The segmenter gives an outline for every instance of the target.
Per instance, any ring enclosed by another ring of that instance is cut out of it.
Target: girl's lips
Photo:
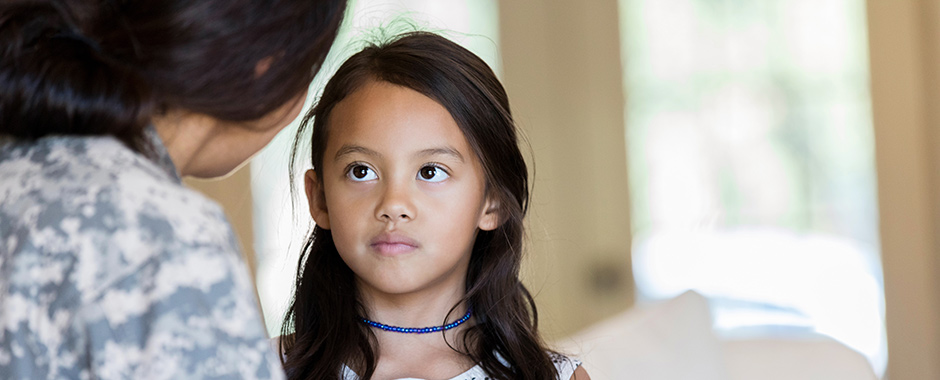
[[[408,253],[413,251],[417,248],[411,245],[400,243],[377,243],[372,245],[372,248],[381,254],[386,255],[396,255]]]
[[[372,239],[370,246],[378,253],[384,255],[397,255],[412,252],[418,248],[418,243],[414,240],[398,234],[392,234],[384,233]]]

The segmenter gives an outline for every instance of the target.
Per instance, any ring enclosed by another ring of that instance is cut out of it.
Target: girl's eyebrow
[[[444,147],[425,149],[417,153],[416,156],[422,156],[445,155],[451,156],[463,163],[464,159],[460,152],[453,148],[448,146]]]
[[[382,154],[371,149],[358,145],[347,144],[340,147],[334,157],[334,162],[339,161],[343,156],[355,153],[359,153],[377,158],[381,158]],[[453,157],[461,162],[465,162],[462,154],[455,149],[449,146],[432,148],[422,150],[416,153],[415,156],[424,156],[445,155]]]
[[[354,153],[359,153],[378,158],[383,156],[378,152],[362,146],[346,144],[339,149],[334,157],[334,162],[339,160],[342,156]]]

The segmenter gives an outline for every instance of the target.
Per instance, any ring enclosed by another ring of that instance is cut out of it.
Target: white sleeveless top
[[[558,380],[569,380],[575,371],[581,364],[579,360],[558,354],[551,353],[549,354],[558,373]],[[480,365],[476,365],[467,371],[448,380],[486,380],[490,378]],[[348,367],[343,365],[343,380],[359,380],[359,376]],[[394,380],[424,380],[416,378],[400,378]]]

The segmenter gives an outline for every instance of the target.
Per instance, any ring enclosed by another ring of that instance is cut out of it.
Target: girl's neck
[[[375,374],[377,378],[393,378],[405,375],[424,378],[449,378],[465,371],[475,364],[466,353],[471,352],[464,337],[468,328],[476,322],[472,317],[464,323],[454,328],[441,332],[418,334],[385,331],[377,328],[371,328],[377,339],[379,355]],[[455,321],[463,317],[467,311],[467,305],[461,301],[464,295],[462,285],[459,291],[430,291],[406,295],[393,295],[383,294],[360,283],[360,296],[368,315],[364,317],[379,323],[401,327],[426,327],[441,326]],[[362,369],[353,367],[354,371]]]
[[[464,316],[467,311],[467,305],[461,301],[464,295],[463,286],[444,291],[436,290],[430,290],[404,295],[396,295],[383,293],[360,282],[358,286],[361,300],[368,314],[363,317],[383,324],[404,327],[427,327],[438,326],[450,323]]]

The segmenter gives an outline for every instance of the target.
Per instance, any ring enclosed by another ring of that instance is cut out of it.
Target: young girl
[[[441,36],[415,31],[386,44],[368,47],[347,60],[327,85],[316,107],[308,114],[298,137],[312,120],[312,169],[306,172],[305,186],[315,227],[303,249],[298,268],[294,297],[286,316],[279,347],[288,376],[293,379],[555,379],[589,379],[578,362],[548,350],[538,335],[536,306],[518,277],[522,253],[523,221],[528,199],[527,168],[520,152],[506,93],[489,67],[475,55]]]

